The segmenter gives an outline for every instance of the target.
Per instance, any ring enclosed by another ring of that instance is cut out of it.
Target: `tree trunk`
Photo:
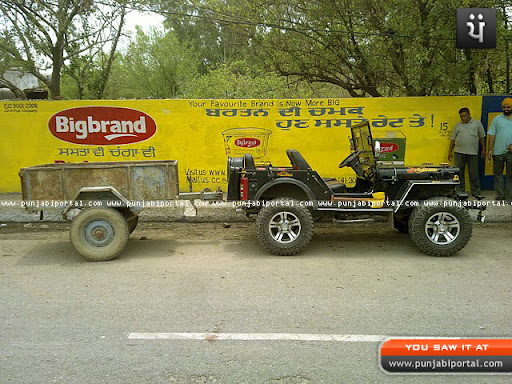
[[[50,95],[51,99],[56,100],[61,99],[61,71],[63,63],[63,49],[59,49],[60,45],[58,41],[54,47],[53,52],[53,56],[52,65],[53,63],[51,79],[47,85],[50,91]]]
[[[10,82],[2,78],[0,78],[0,87],[3,87],[8,89],[12,92],[13,92],[16,98],[25,100],[26,96],[23,90],[20,89]]]
[[[105,91],[108,80],[109,79],[116,52],[117,52],[117,46],[122,33],[122,29],[124,25],[126,12],[126,4],[124,3],[122,7],[121,12],[120,20],[117,32],[112,45],[108,59],[107,64],[101,75],[101,80],[98,91],[97,95],[98,99],[103,99]]]
[[[48,86],[50,93],[50,98],[54,100],[58,100],[61,98],[60,91],[60,77],[61,79],[60,69],[54,64],[53,68],[50,82]]]
[[[77,87],[78,89],[77,94],[78,100],[82,100],[83,98],[84,92],[84,88],[83,84],[79,81],[78,83],[77,81]]]
[[[493,83],[493,79],[489,63],[487,63],[486,75],[488,87],[489,87],[489,92],[490,94],[494,94],[495,92]]]
[[[468,66],[468,74],[467,89],[471,95],[476,95],[477,91],[476,86],[476,71],[475,66],[472,60],[472,57],[470,51],[466,49],[464,52]]]

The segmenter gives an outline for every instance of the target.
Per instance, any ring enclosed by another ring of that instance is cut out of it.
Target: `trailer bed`
[[[106,187],[113,188],[129,201],[174,200],[179,196],[178,165],[176,160],[164,160],[160,161],[101,162],[87,163],[61,163],[40,165],[21,169],[19,173],[21,181],[23,199],[27,204],[27,209],[34,211],[32,201],[71,201],[77,198],[83,188],[97,188]],[[37,210],[44,210],[44,204],[38,206]]]

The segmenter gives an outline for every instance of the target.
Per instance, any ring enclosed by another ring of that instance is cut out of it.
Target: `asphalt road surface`
[[[255,383],[286,384],[331,383],[511,383],[511,375],[387,375],[379,367],[379,349],[382,339],[391,336],[501,338],[512,337],[511,283],[512,279],[512,224],[476,224],[472,240],[458,255],[450,258],[430,257],[418,252],[407,236],[385,227],[383,223],[334,226],[326,222],[317,227],[312,243],[301,255],[292,257],[270,256],[258,245],[252,223],[231,224],[228,229],[222,224],[142,223],[131,236],[126,250],[119,258],[109,262],[91,263],[77,255],[69,242],[65,224],[30,224],[28,228],[12,223],[0,229],[0,383]]]

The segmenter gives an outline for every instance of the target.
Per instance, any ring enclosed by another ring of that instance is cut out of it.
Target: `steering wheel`
[[[352,153],[339,164],[339,168],[342,168],[348,166],[352,167],[352,166],[358,162],[358,158],[359,156],[362,151],[360,150],[358,150]]]

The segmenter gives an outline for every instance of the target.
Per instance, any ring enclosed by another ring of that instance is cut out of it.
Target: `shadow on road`
[[[130,238],[126,247],[122,253],[116,258],[112,260],[104,262],[90,262],[77,253],[69,241],[42,241],[33,247],[21,257],[17,264],[21,266],[44,265],[64,265],[90,263],[98,264],[105,263],[123,263],[132,260],[152,259],[165,258],[182,257],[188,253],[182,251],[183,246],[192,247],[197,247],[199,252],[206,252],[211,246],[220,244],[218,241],[188,241],[184,242],[175,240],[149,239],[142,240]]]

